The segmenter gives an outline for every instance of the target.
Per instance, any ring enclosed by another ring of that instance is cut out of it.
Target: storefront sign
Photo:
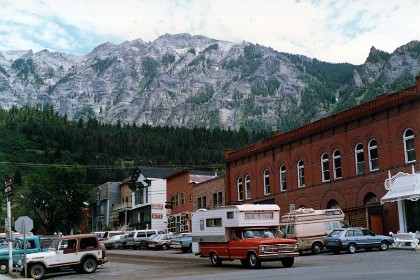
[[[160,209],[158,210],[163,209],[163,204],[151,204],[151,208],[154,209]]]
[[[152,213],[152,219],[162,219],[163,218],[163,214],[157,213]]]

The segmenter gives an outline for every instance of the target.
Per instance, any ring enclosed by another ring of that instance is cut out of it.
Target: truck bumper
[[[280,260],[286,258],[298,257],[299,255],[299,253],[297,252],[295,253],[288,253],[270,254],[262,254],[258,256],[258,259],[262,261],[273,261]]]

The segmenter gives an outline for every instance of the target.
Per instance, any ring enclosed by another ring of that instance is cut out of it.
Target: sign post
[[[33,228],[33,221],[30,217],[26,216],[20,216],[15,222],[15,229],[19,232],[24,234],[24,240],[23,238],[24,246],[24,258],[25,274],[25,278],[27,278],[27,270],[26,255],[27,247],[26,238],[26,234],[30,232]]]
[[[9,180],[5,181],[5,184],[4,197],[6,197],[7,203],[7,224],[6,222],[7,229],[6,227],[7,236],[9,236],[8,241],[9,261],[9,273],[11,273],[13,269],[13,265],[12,246],[12,242],[11,219],[11,197],[13,194],[13,182],[11,178]]]

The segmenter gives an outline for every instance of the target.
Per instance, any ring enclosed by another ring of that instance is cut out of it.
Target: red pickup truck
[[[223,261],[231,261],[236,259],[240,260],[243,265],[250,268],[256,268],[260,267],[262,262],[275,261],[281,261],[284,267],[291,267],[294,263],[294,257],[299,256],[297,240],[275,237],[273,233],[278,227],[279,223],[279,207],[276,205],[236,205],[208,211],[204,210],[198,211],[193,213],[192,229],[193,241],[193,252],[202,257],[209,257],[213,266],[220,266]]]

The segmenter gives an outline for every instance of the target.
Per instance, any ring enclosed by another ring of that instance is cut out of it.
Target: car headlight
[[[263,253],[266,251],[266,246],[260,246],[260,252]]]

